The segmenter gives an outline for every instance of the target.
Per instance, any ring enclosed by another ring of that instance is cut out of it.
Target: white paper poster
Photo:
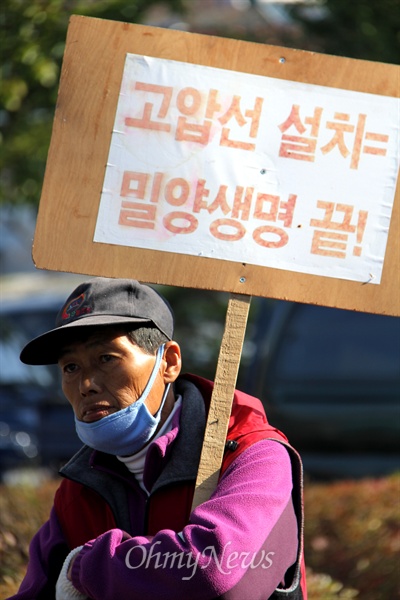
[[[399,167],[399,99],[289,81],[156,58],[127,54],[97,220],[94,241],[244,263],[375,284],[380,283]]]

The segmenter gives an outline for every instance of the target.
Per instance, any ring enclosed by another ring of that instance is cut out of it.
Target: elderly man
[[[59,363],[63,391],[74,411],[77,434],[85,446],[61,469],[62,478],[50,517],[31,541],[28,571],[14,600],[91,598],[97,600],[208,599],[221,598],[233,600],[306,599],[302,541],[301,462],[283,434],[268,424],[260,401],[236,390],[219,483],[211,498],[192,511],[191,507],[206,419],[213,383],[193,375],[181,375],[181,347],[173,340],[173,315],[167,302],[150,287],[131,280],[96,278],[78,286],[60,310],[54,329],[29,342],[21,352],[21,361],[34,365]]]

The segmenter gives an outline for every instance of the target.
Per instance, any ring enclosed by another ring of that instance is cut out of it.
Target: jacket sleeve
[[[285,447],[277,441],[262,440],[241,453],[224,473],[212,497],[193,511],[188,525],[179,534],[167,529],[160,531],[153,537],[132,537],[118,529],[110,530],[84,545],[74,562],[72,570],[72,581],[76,588],[95,600],[111,600],[128,597],[132,600],[176,600],[177,596],[199,600],[221,597],[227,600],[266,600],[283,580],[285,572],[296,560],[298,545],[297,523],[291,499],[292,481],[290,458]]]
[[[43,525],[32,539],[29,550],[29,560],[27,572],[16,595],[8,600],[50,600],[55,598],[55,586],[64,561],[69,551],[69,549],[64,538],[53,507],[49,520]]]

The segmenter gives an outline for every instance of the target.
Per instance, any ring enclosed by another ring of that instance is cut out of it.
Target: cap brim
[[[48,365],[57,363],[63,346],[67,337],[70,338],[72,329],[80,327],[80,329],[106,326],[121,325],[132,323],[151,323],[152,321],[145,318],[116,316],[114,315],[98,315],[94,316],[87,316],[62,326],[49,331],[31,340],[22,350],[20,356],[20,360],[24,363],[30,365]]]

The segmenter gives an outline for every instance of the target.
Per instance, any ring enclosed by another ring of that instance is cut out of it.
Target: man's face
[[[62,388],[78,419],[85,422],[93,422],[130,405],[140,397],[150,377],[156,358],[148,354],[131,342],[126,335],[117,330],[103,330],[99,329],[85,340],[69,343],[64,347],[58,362],[62,376]],[[146,401],[149,410],[153,415],[159,408],[165,387],[161,372],[166,361],[162,361],[158,375]]]

